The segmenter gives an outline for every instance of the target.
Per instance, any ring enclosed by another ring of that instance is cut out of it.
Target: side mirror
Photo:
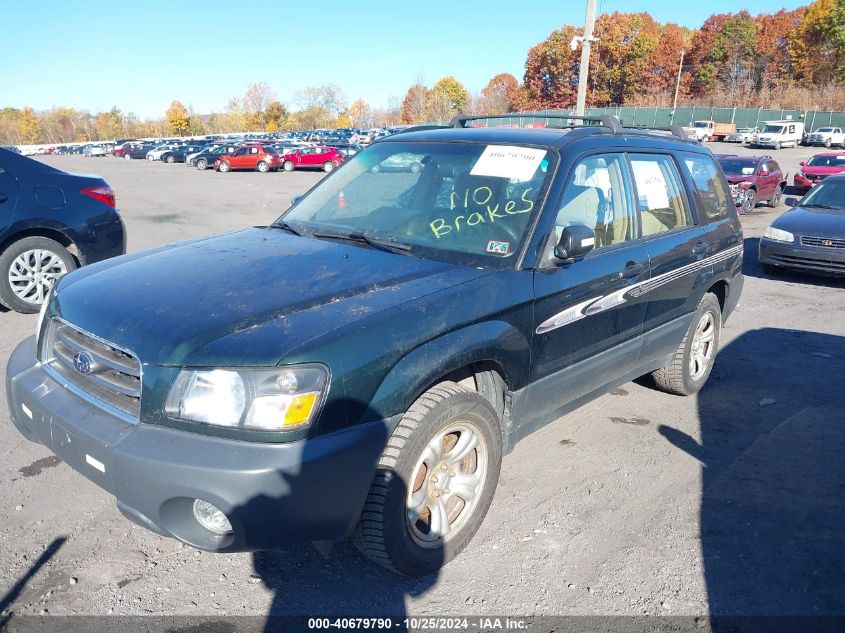
[[[588,227],[581,225],[572,225],[564,228],[559,240],[554,250],[554,256],[559,260],[566,262],[575,260],[585,255],[595,248],[595,234],[593,230]]]
[[[789,207],[794,207],[798,206],[799,200],[798,198],[793,197],[789,197],[785,199],[784,204]]]
[[[304,196],[304,194],[298,194],[300,195],[296,195],[291,198],[291,206],[293,206],[297,204]]]
[[[806,165],[806,161],[800,161],[799,164],[800,166],[804,166]]]

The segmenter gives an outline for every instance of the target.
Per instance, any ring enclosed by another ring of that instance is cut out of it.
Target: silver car
[[[748,143],[751,141],[758,130],[755,128],[738,128],[738,129],[725,137],[724,141],[727,142],[744,143],[742,144]]]
[[[108,152],[105,146],[98,144],[88,145],[83,149],[83,156],[89,157],[98,156],[106,156]]]

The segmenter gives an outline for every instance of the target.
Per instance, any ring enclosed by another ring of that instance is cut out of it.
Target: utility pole
[[[583,116],[585,111],[586,94],[589,70],[589,65],[591,44],[594,40],[593,35],[593,31],[595,19],[595,0],[587,0],[585,22],[584,35],[581,41],[582,48],[579,73],[577,99],[576,108],[576,115]]]
[[[680,83],[684,57],[686,52],[682,49],[681,53],[676,85],[673,102],[672,113],[672,122],[674,122],[674,117],[677,104]]]

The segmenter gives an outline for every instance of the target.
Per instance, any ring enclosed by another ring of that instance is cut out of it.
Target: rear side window
[[[632,154],[629,157],[637,193],[637,199],[640,215],[642,235],[647,236],[674,230],[693,225],[691,214],[687,207],[683,193],[682,181],[672,158],[668,155]]]
[[[683,163],[690,175],[693,182],[697,207],[710,220],[725,219],[728,214],[728,205],[732,198],[713,159],[705,155],[684,153],[683,158]]]

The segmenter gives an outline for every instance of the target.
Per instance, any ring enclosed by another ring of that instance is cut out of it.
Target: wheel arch
[[[79,267],[85,265],[85,256],[72,239],[62,231],[53,228],[45,227],[30,227],[18,230],[4,239],[0,246],[0,253],[4,252],[13,244],[23,239],[30,237],[41,237],[53,240],[60,244],[67,249]]]

